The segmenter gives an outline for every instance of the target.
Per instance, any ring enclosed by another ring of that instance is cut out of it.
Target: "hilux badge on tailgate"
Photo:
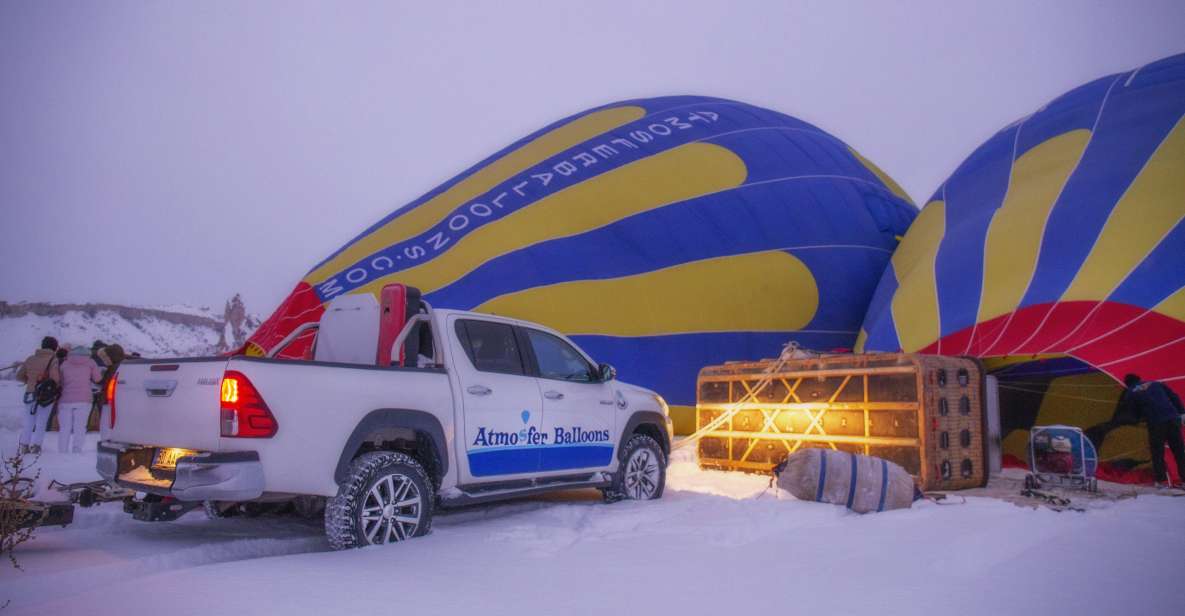
[[[215,386],[220,385],[221,379],[212,377],[204,377],[197,379],[197,385],[206,385]]]

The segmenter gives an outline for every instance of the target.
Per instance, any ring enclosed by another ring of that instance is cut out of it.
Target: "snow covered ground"
[[[128,614],[130,608],[170,614],[337,614],[341,613],[500,614],[744,614],[748,613],[909,614],[1179,614],[1185,586],[1185,498],[1146,495],[1115,501],[1094,501],[1086,513],[1031,509],[980,496],[946,507],[923,501],[908,510],[861,516],[834,506],[798,501],[768,488],[765,477],[698,470],[690,452],[676,453],[665,498],[658,502],[602,504],[596,491],[584,491],[439,514],[432,534],[405,544],[329,553],[319,525],[285,517],[207,520],[199,511],[173,523],[140,523],[124,515],[117,503],[79,511],[68,528],[45,528],[17,553],[24,572],[0,563],[0,602],[12,600],[4,614]],[[41,483],[93,479],[94,434],[82,456],[57,454],[53,433],[40,463]],[[0,386],[0,417],[20,411],[15,389]],[[11,454],[15,432],[0,427],[0,449]]]

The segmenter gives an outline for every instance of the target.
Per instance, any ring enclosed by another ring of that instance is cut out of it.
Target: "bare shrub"
[[[31,502],[39,472],[27,477],[37,458],[24,455],[15,455],[3,459],[0,468],[0,557],[7,557],[14,568],[21,569],[14,553],[17,546],[33,539],[35,528],[35,519],[40,516],[40,509]]]

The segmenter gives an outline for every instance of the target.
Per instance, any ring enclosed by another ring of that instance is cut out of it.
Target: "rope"
[[[1135,459],[1134,456],[1141,454],[1148,454],[1148,448],[1137,448],[1132,450],[1127,451],[1104,458],[1100,457],[1098,462],[1109,462],[1114,460],[1127,458],[1131,459]]]
[[[998,389],[1004,389],[1021,392],[1039,394],[1052,397],[1085,401],[1102,403],[1111,405],[1116,403],[1117,399],[1103,399],[1055,393],[1046,391],[1034,390],[1000,384]]]
[[[789,341],[783,348],[776,362],[765,369],[756,387],[747,391],[745,395],[736,401],[731,403],[718,417],[672,446],[672,450],[677,450],[701,439],[709,433],[717,429],[742,410],[743,406],[750,402],[758,402],[757,397],[761,392],[773,382],[773,375],[781,371],[790,360],[797,358],[801,351],[797,341]]]
[[[1017,381],[1000,379],[1001,385],[1016,386],[1026,386],[1041,387],[1074,389],[1083,388],[1095,388],[1117,390],[1122,390],[1123,386],[1114,382],[1106,383],[1059,383],[1051,381]]]

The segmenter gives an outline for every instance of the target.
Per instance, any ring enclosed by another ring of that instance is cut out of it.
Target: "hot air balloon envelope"
[[[325,302],[347,293],[377,293],[385,283],[398,282],[421,289],[432,306],[489,312],[542,323],[570,335],[596,358],[616,366],[622,379],[655,389],[677,406],[694,404],[696,375],[700,367],[734,358],[775,356],[789,339],[811,348],[851,347],[875,284],[916,210],[900,188],[843,142],[809,124],[779,113],[730,100],[684,96],[624,101],[566,118],[517,142],[380,221],[314,267],[250,341],[247,352],[262,353],[302,323],[318,319]],[[284,352],[297,357],[306,350],[296,343]]]
[[[878,286],[865,321],[860,348],[977,356],[999,373],[1004,428],[1021,431],[1005,438],[1006,451],[1021,454],[1027,428],[1035,421],[1090,427],[1104,459],[1148,459],[1141,432],[1122,430],[1123,421],[1112,422],[1123,376],[1132,372],[1185,394],[1185,67],[1185,54],[1091,82],[1060,96],[1031,115],[1008,126],[976,150],[935,193],[911,227]]]

